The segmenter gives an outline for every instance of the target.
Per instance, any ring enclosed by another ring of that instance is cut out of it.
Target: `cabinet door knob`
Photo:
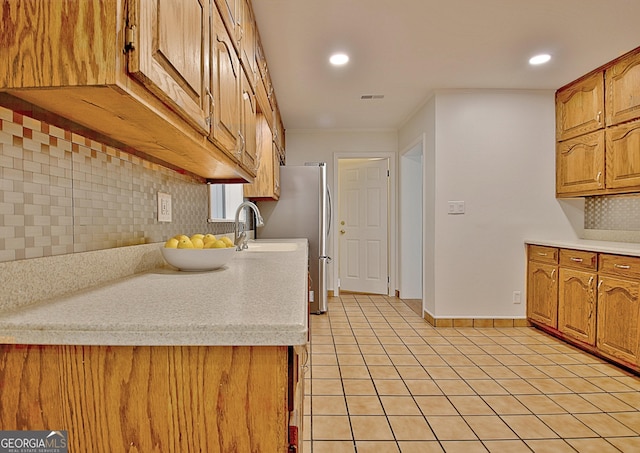
[[[340,229],[340,233],[342,234],[345,234],[346,232],[346,231],[342,229],[341,231]]]

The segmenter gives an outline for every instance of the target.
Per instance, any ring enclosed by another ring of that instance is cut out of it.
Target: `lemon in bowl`
[[[197,235],[191,237],[180,235],[168,240],[161,248],[161,252],[166,262],[182,271],[208,271],[218,269],[224,266],[234,258],[236,251],[235,247],[228,246],[225,242],[219,240],[219,244],[212,246],[213,242],[204,243],[203,239]]]

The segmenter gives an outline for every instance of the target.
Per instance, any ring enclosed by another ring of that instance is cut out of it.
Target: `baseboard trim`
[[[435,327],[463,327],[486,328],[497,328],[520,327],[529,327],[533,325],[525,318],[497,318],[493,319],[489,318],[435,318],[425,311],[423,318],[431,325]]]

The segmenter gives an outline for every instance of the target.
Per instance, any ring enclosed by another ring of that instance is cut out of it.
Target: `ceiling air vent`
[[[364,94],[366,95],[361,95],[361,100],[376,100],[383,99],[384,97],[384,95],[380,94]]]

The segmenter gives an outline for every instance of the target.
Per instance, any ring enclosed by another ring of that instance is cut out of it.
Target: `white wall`
[[[427,136],[427,153],[425,160],[425,253],[434,266],[425,265],[425,309],[435,317],[513,318],[525,316],[525,260],[524,239],[546,237],[573,239],[581,235],[581,204],[556,201],[554,193],[555,169],[555,117],[553,92],[507,91],[466,91],[439,92],[399,130],[399,148],[403,149],[424,132]],[[448,200],[464,200],[466,207],[465,215],[447,215]],[[522,291],[522,303],[518,305],[512,303],[512,291]],[[433,193],[433,206],[428,205]]]
[[[327,180],[335,200],[336,191],[333,186],[334,176],[333,162],[335,153],[353,153],[357,154],[366,153],[397,153],[397,131],[393,130],[286,130],[286,165],[302,165],[306,162],[327,162]],[[333,261],[328,268],[329,280],[328,285],[329,289],[334,290],[333,267],[338,261],[335,256]],[[329,250],[333,250],[333,232],[328,243]]]

